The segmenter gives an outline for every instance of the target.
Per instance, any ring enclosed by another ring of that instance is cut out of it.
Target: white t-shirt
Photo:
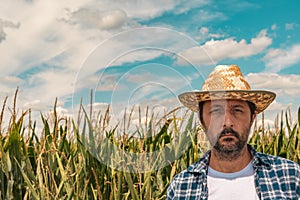
[[[254,171],[253,166],[251,161],[245,168],[240,171],[232,173],[224,173],[216,171],[209,167],[208,170],[208,199],[211,200],[259,200],[258,196],[256,192],[254,178]]]

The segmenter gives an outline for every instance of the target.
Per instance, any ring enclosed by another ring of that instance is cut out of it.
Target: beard
[[[213,145],[214,151],[215,149],[217,154],[219,158],[219,159],[226,160],[233,160],[238,157],[245,146],[247,144],[248,138],[250,131],[250,127],[248,127],[244,129],[242,133],[237,132],[231,128],[226,128],[221,132],[217,135],[216,143]],[[222,139],[224,140],[221,143],[221,139],[224,135],[225,136],[229,134],[237,139],[235,140],[231,137]]]

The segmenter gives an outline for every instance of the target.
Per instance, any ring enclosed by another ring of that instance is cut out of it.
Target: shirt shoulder
[[[174,177],[172,181],[173,182],[184,182],[189,180],[195,178],[195,176],[199,176],[201,173],[206,171],[204,167],[203,169],[200,167],[201,163],[197,162],[191,165],[186,169],[182,171],[176,175]]]
[[[167,200],[172,199],[201,199],[207,195],[206,181],[207,161],[207,157],[205,156],[202,158],[197,162],[191,165],[186,169],[174,176],[167,190]]]
[[[292,169],[296,171],[298,173],[300,173],[300,165],[295,162],[292,161],[288,159],[282,157],[271,155],[258,152],[257,151],[256,156],[263,164],[264,164],[268,167],[275,169],[282,170]]]
[[[255,157],[256,161],[259,160],[255,165],[259,185],[263,196],[265,198],[275,199],[275,197],[280,199],[284,197],[294,199],[300,199],[300,168],[299,164],[285,158],[280,157],[261,153],[257,153]]]

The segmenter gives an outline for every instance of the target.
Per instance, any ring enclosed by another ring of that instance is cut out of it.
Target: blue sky
[[[1,4],[0,13],[0,45],[1,59],[0,100],[8,96],[12,106],[14,90],[19,87],[18,107],[21,111],[30,108],[35,112],[47,113],[53,108],[54,100],[58,97],[58,109],[63,114],[68,115],[73,113],[81,98],[86,105],[90,100],[90,90],[93,89],[93,100],[95,109],[100,109],[108,104],[112,106],[112,115],[121,116],[122,110],[133,105],[148,106],[159,111],[172,109],[180,105],[176,96],[182,92],[201,88],[204,79],[216,64],[238,64],[252,88],[272,90],[278,94],[276,100],[265,113],[268,120],[273,120],[276,114],[289,107],[295,112],[300,104],[300,17],[297,11],[300,7],[300,2],[296,0],[261,1],[257,0],[246,1],[230,0],[225,1],[203,0],[194,1],[182,0],[149,1],[141,0],[99,0],[67,0],[19,1],[13,0]]]

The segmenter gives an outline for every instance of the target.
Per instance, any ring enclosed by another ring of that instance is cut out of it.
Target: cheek
[[[249,126],[244,127],[243,131],[242,136],[248,139],[249,136],[251,131],[251,124],[249,124]]]
[[[212,117],[209,115],[207,115],[201,119],[203,120],[202,123],[202,125],[206,128],[204,129],[208,129],[211,125],[212,121]]]
[[[205,131],[206,136],[209,141],[211,145],[215,145],[215,144],[217,141],[218,135],[221,131],[221,130],[212,124],[212,125],[206,128]]]
[[[206,118],[206,120],[204,120],[205,125],[204,123],[203,125],[203,127],[204,125],[206,130],[211,129],[209,130],[214,131],[222,129],[224,120],[224,117],[215,117],[211,116],[210,118]]]
[[[214,135],[210,133],[206,133],[206,136],[211,146],[214,146],[217,142],[217,135]]]

